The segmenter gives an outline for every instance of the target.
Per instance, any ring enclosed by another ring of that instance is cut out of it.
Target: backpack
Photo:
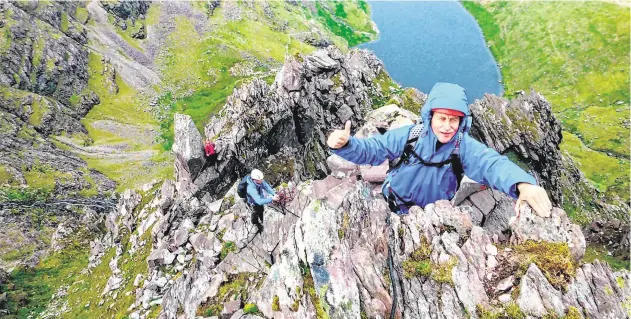
[[[237,195],[241,198],[245,199],[247,196],[247,189],[248,185],[247,180],[247,176],[245,176],[238,185],[237,188]]]
[[[204,148],[206,155],[206,156],[210,156],[215,154],[215,144],[211,142],[207,142],[204,147]]]
[[[459,189],[464,175],[463,167],[459,155],[459,148],[463,137],[463,133],[458,133],[456,144],[456,146],[447,160],[440,162],[429,162],[425,161],[417,154],[414,151],[417,142],[425,126],[421,123],[413,126],[409,133],[405,148],[403,153],[399,158],[391,161],[389,172],[390,171],[398,167],[404,163],[408,165],[411,156],[415,157],[422,165],[427,166],[443,167],[448,164],[452,164],[452,169],[457,179],[457,189]]]

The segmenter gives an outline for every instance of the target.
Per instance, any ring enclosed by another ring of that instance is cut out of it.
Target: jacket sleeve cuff
[[[355,138],[351,136],[345,145],[340,148],[336,149],[332,149],[330,148],[333,153],[343,158],[348,154],[352,154],[354,153],[354,149],[357,143],[355,140]]]
[[[519,191],[517,187],[518,184],[522,183],[526,183],[534,185],[537,185],[537,183],[533,176],[528,175],[529,178],[526,178],[526,180],[522,180],[518,182],[516,182],[510,187],[509,191],[509,195],[514,198],[517,199],[519,196]]]
[[[329,150],[330,150],[335,153],[335,152],[348,148],[348,147],[350,144],[350,142],[352,138],[352,135],[347,142],[342,147],[335,149],[334,149],[330,147],[329,146]]]

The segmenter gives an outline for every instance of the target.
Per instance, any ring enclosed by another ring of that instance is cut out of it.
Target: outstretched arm
[[[522,169],[507,158],[469,136],[466,134],[462,144],[460,155],[463,163],[463,167],[466,175],[477,182],[488,185],[518,199],[516,207],[517,215],[519,215],[519,207],[524,202],[528,202],[531,206],[540,216],[545,217],[550,216],[551,204],[546,192],[542,187],[538,186],[534,177],[527,173]]]
[[[343,158],[356,164],[360,164],[380,165],[387,159],[391,160],[397,158],[402,155],[411,126],[406,126],[387,132],[382,135],[376,135],[369,138],[361,139],[350,136],[350,121],[348,121],[344,130],[336,130],[330,136],[327,143],[333,152]]]

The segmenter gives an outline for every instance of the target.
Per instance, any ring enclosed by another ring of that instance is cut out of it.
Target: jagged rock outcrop
[[[190,192],[191,185],[200,172],[204,165],[206,160],[203,148],[203,143],[202,138],[191,117],[187,115],[180,114],[176,114],[174,123],[175,137],[176,142],[173,146],[173,151],[176,155],[175,164],[175,171],[178,178],[178,189],[182,192]]]
[[[151,1],[100,1],[99,3],[104,9],[114,17],[114,24],[123,30],[127,30],[128,27],[135,27],[135,28],[131,36],[137,39],[146,39],[146,28],[144,20],[145,15],[150,6]]]
[[[605,202],[604,196],[596,191],[580,172],[571,159],[560,151],[559,146],[562,140],[561,123],[553,116],[550,104],[544,97],[534,91],[529,94],[521,94],[510,101],[506,99],[487,94],[483,99],[477,101],[470,106],[474,119],[472,135],[502,154],[514,153],[530,169],[530,173],[534,175],[542,186],[547,190],[552,201],[557,205],[574,209],[592,219],[598,216],[602,218],[617,218],[628,221],[629,205],[620,200]]]
[[[212,197],[220,196],[240,177],[256,167],[266,170],[271,181],[292,180],[296,182],[306,178],[326,175],[327,169],[323,164],[327,156],[325,145],[325,136],[332,127],[340,127],[348,119],[358,124],[363,122],[363,117],[372,107],[372,96],[379,95],[380,89],[374,80],[378,76],[384,74],[382,63],[371,53],[361,50],[344,55],[336,48],[330,47],[303,58],[290,58],[278,74],[272,86],[268,86],[264,81],[256,79],[238,89],[228,99],[218,117],[214,117],[205,129],[205,136],[214,140],[218,144],[219,160],[216,167],[203,170],[190,185],[191,193],[201,195],[206,192]],[[178,175],[178,181],[187,177]],[[196,170],[189,166],[188,172]]]
[[[140,317],[156,302],[162,305],[161,318],[192,318],[211,309],[220,309],[213,314],[244,314],[236,310],[247,304],[255,304],[264,317],[314,318],[324,311],[333,318],[384,317],[389,316],[394,301],[393,288],[397,291],[397,318],[467,318],[478,318],[477,307],[500,307],[501,302],[517,304],[525,314],[538,318],[552,312],[562,316],[573,306],[586,318],[627,318],[622,305],[630,283],[628,272],[613,273],[608,265],[597,262],[580,266],[564,290],[553,286],[535,263],[530,264],[523,274],[513,274],[503,261],[510,259],[517,250],[503,249],[499,245],[509,245],[508,240],[498,241],[481,225],[471,222],[470,208],[441,201],[424,209],[415,206],[409,216],[401,217],[389,213],[385,202],[372,184],[346,177],[298,184],[299,195],[286,207],[292,214],[265,208],[266,230],[247,243],[249,232],[255,229],[249,222],[249,211],[241,201],[226,206],[222,212],[211,212],[208,203],[176,196],[177,204],[164,211],[159,204],[163,197],[159,193],[136,213],[131,238],[141,238],[152,227],[153,252],[149,256],[149,272],[133,276],[137,300],[128,310]],[[433,270],[427,275],[413,273],[418,265],[408,266],[410,261],[429,264]],[[123,283],[114,275],[104,298],[110,298]],[[393,286],[387,268],[388,246],[392,251],[395,279]],[[327,183],[328,191],[318,194],[315,189],[322,189],[321,183]],[[427,251],[423,259],[416,261],[419,249]],[[234,282],[243,289],[224,288]],[[524,216],[530,213],[527,206],[521,211]],[[541,220],[538,225],[542,227],[550,221]],[[225,200],[235,195],[232,188]],[[514,214],[512,208],[500,213]],[[121,224],[123,216],[112,219]]]
[[[107,11],[111,13],[117,17],[124,20],[129,19],[134,20],[145,14],[149,8],[151,1],[99,1],[100,5]]]

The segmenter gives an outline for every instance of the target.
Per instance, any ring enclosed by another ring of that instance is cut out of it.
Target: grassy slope
[[[532,88],[541,93],[551,102],[555,114],[563,123],[565,139],[561,146],[562,150],[569,152],[587,178],[601,190],[628,200],[629,196],[629,129],[620,124],[629,118],[629,10],[614,4],[594,2],[568,3],[556,2],[494,2],[482,5],[474,2],[462,2],[464,6],[477,20],[496,59],[502,66],[505,89],[508,94],[518,90],[528,90]]]
[[[74,241],[69,241],[67,248],[60,252],[52,254],[33,269],[16,269],[11,275],[11,283],[4,286],[0,285],[0,291],[7,292],[7,308],[11,313],[5,318],[26,318],[29,314],[43,312],[52,295],[61,286],[71,284],[80,274],[81,270],[87,266],[88,262],[88,253],[84,247],[90,243],[82,240],[76,240]],[[85,232],[76,237],[85,236]]]
[[[131,156],[123,159],[117,159],[104,157],[81,155],[91,168],[98,170],[117,182],[117,191],[122,191],[128,188],[134,188],[146,183],[155,178],[170,178],[172,174],[172,157],[167,154],[162,154],[158,143],[145,145],[121,132],[103,130],[95,127],[94,123],[98,121],[107,120],[133,128],[141,130],[145,128],[159,130],[159,124],[148,111],[141,105],[148,105],[145,97],[124,82],[120,77],[116,77],[117,93],[111,93],[108,89],[109,85],[108,81],[102,73],[104,67],[100,60],[100,55],[92,51],[89,58],[89,72],[90,76],[88,86],[98,94],[101,102],[92,109],[82,121],[88,131],[88,144],[98,146],[126,145],[127,149],[131,151],[149,151],[154,150],[156,155],[150,160],[137,159]]]

